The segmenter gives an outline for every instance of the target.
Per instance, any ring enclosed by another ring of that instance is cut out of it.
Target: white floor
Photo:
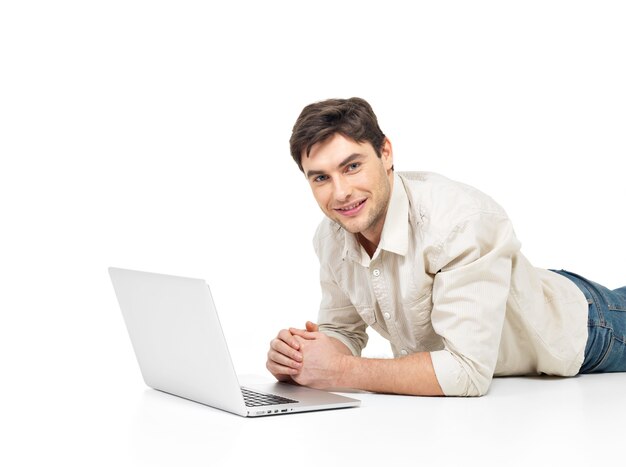
[[[47,381],[27,392],[40,395],[29,400],[4,401],[9,409],[2,414],[3,447],[0,453],[0,465],[131,465],[162,466],[171,465],[198,466],[231,465],[235,462],[271,462],[294,465],[376,465],[403,465],[408,462],[420,465],[563,465],[569,463],[616,461],[623,459],[624,421],[626,417],[626,374],[589,375],[566,379],[545,377],[505,378],[495,380],[488,395],[481,398],[425,398],[358,393],[351,395],[363,400],[360,408],[252,419],[246,419],[143,387],[135,378],[125,384],[103,381],[75,386]],[[245,381],[266,379],[248,376]]]

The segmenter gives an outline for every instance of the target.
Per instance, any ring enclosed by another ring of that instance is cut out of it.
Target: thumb
[[[307,321],[306,324],[306,330],[309,332],[316,332],[319,330],[319,326],[317,324],[310,321]]]

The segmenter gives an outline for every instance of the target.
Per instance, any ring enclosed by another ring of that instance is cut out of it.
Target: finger
[[[289,327],[289,332],[294,335],[298,335],[302,337],[308,336],[307,335],[307,333],[316,332],[320,331],[319,330],[319,326],[317,324],[310,321],[308,321],[304,324],[306,329],[290,328]]]
[[[302,363],[293,359],[292,359],[285,355],[280,353],[273,350],[268,351],[268,359],[282,366],[298,369],[302,368]]]
[[[294,336],[298,336],[303,337],[307,334],[308,331],[304,329],[293,328],[289,328],[289,332]]]
[[[302,330],[291,328],[290,327],[290,332],[295,336],[309,340],[312,340],[320,336],[321,333],[317,332],[313,332]]]
[[[299,350],[299,344],[296,339],[293,338],[293,334],[290,330],[294,328],[290,328],[289,330],[285,329],[281,330],[279,333],[277,338],[284,342],[291,347],[296,350]]]
[[[292,361],[302,362],[303,358],[302,354],[296,350],[292,347],[286,344],[285,342],[278,339],[274,339],[270,344],[270,352],[273,351],[284,356],[289,359],[294,360]],[[294,338],[295,342],[298,340]]]
[[[310,332],[315,332],[319,331],[319,327],[317,324],[310,321],[307,321],[305,327],[306,325],[306,330]]]
[[[272,374],[276,376],[283,375],[291,376],[299,374],[300,369],[294,368],[287,366],[282,365],[270,359],[266,363],[266,367]]]
[[[295,377],[299,376],[299,370],[287,367],[283,367],[274,363],[268,363],[267,368],[270,372],[273,375],[281,380],[284,380],[288,378]]]

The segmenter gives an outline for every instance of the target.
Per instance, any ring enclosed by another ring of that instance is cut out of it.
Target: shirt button
[[[406,350],[402,349],[400,353],[401,353],[402,356],[404,356],[408,355],[408,352]]]
[[[378,269],[374,269],[373,272],[372,272],[375,277],[379,277],[380,275],[380,270]]]
[[[385,314],[384,312],[384,318],[387,319],[387,320],[391,318],[391,317],[390,313],[386,312]]]

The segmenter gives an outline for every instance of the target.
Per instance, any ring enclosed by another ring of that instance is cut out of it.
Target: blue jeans
[[[584,361],[579,373],[618,372],[626,372],[626,286],[611,291],[607,288],[599,284],[589,280],[577,274],[562,269],[552,271],[562,275],[573,281],[583,292],[589,305],[588,316],[588,325],[589,337],[586,345]]]

